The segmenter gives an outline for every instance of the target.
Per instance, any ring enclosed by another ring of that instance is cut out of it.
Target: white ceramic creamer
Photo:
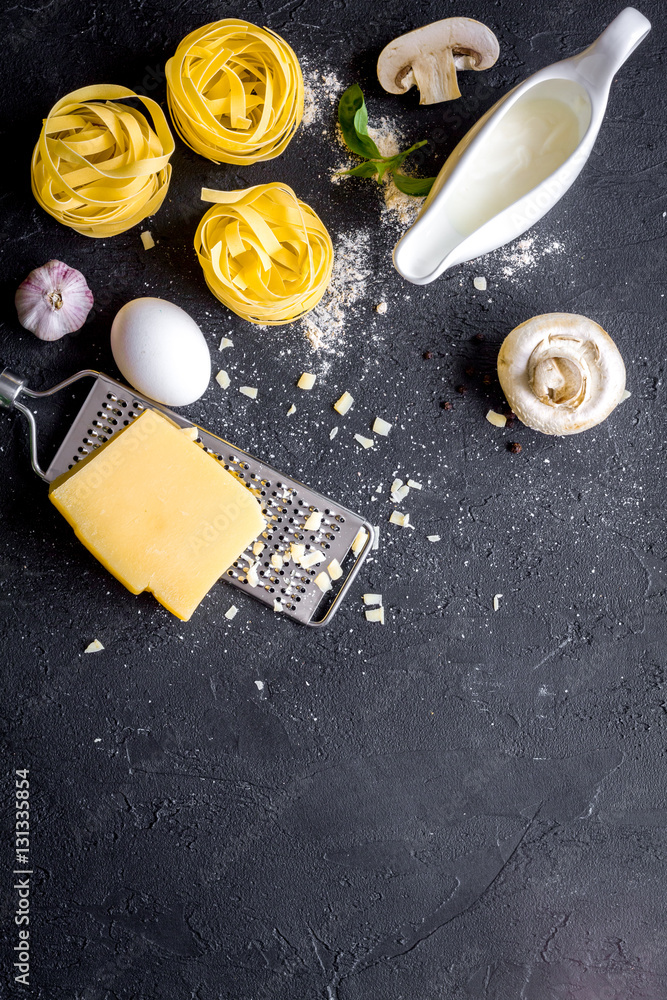
[[[485,254],[515,239],[549,211],[576,179],[590,154],[605,113],[610,85],[616,71],[650,31],[651,24],[636,8],[626,7],[591,46],[580,54],[539,71],[502,98],[471,129],[452,152],[440,172],[415,224],[407,231],[394,249],[394,266],[403,277],[416,284],[429,284],[449,267]]]

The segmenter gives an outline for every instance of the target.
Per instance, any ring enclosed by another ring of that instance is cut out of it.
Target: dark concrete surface
[[[476,7],[394,0],[274,0],[240,4],[43,0],[2,6],[2,244],[0,250],[1,360],[41,389],[87,366],[116,375],[107,337],[114,313],[127,299],[147,293],[170,298],[194,315],[212,348],[230,329],[236,346],[223,360],[237,382],[259,386],[258,404],[212,385],[188,415],[381,524],[381,543],[331,627],[319,632],[295,625],[220,584],[187,624],[175,621],[146,594],[134,599],[86,553],[47,499],[45,485],[31,472],[20,418],[0,413],[2,716],[5,749],[1,995],[73,1000],[654,1000],[667,998],[665,919],[667,672],[665,649],[665,214],[666,54],[662,3],[643,0],[654,31],[618,74],[598,143],[578,183],[532,232],[533,259],[514,269],[504,251],[453,270],[425,290],[407,286],[391,268],[391,248],[401,230],[381,219],[382,197],[371,181],[329,182],[344,157],[331,115],[299,132],[281,159],[247,168],[215,167],[177,142],[169,200],[149,225],[159,244],[146,254],[136,229],[106,242],[79,237],[42,213],[30,194],[29,159],[43,117],[58,96],[88,83],[111,82],[146,88],[166,106],[161,66],[185,33],[217,17],[240,16],[282,32],[310,70],[363,84],[372,119],[386,115],[414,142],[447,121],[447,138],[431,146],[422,169],[432,174],[479,113],[526,74],[586,46],[621,8],[619,2],[479,2]],[[335,353],[313,352],[299,326],[257,331],[229,314],[208,293],[192,248],[201,185],[231,187],[284,178],[320,214],[335,238],[357,238],[366,285]],[[509,329],[533,314],[557,310],[585,313],[606,327],[626,359],[631,396],[599,429],[567,439],[549,439],[522,427],[500,432],[483,420],[487,408],[502,402],[493,374],[496,349]],[[376,55],[392,36],[455,12],[480,18],[498,33],[502,55],[481,86],[467,74],[454,111],[384,95],[373,76]],[[98,304],[83,331],[52,345],[40,343],[16,322],[12,294],[28,270],[55,256],[84,271]],[[15,768],[30,768],[31,834],[30,986],[14,984],[13,787]],[[387,524],[393,473],[425,483],[406,500],[414,532]],[[390,437],[366,453],[353,443],[378,413],[396,423]],[[365,622],[360,594],[381,591],[388,611],[385,628]],[[346,388],[358,402],[345,420],[336,420],[330,404]],[[320,374],[315,391],[300,395],[293,385],[303,369]],[[488,293],[474,292],[474,275],[487,275]],[[106,647],[94,656],[82,652],[94,637]],[[233,623],[222,617],[232,601],[241,608]]]

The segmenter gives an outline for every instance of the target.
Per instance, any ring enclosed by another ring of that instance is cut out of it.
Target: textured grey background
[[[381,198],[371,182],[329,183],[329,173],[342,159],[331,120],[300,132],[280,160],[244,169],[212,166],[177,143],[169,201],[150,225],[159,246],[145,254],[135,231],[100,243],[62,228],[38,209],[29,192],[29,157],[45,112],[62,93],[98,81],[146,87],[164,104],[159,68],[186,32],[220,16],[242,16],[282,32],[308,64],[365,87],[371,116],[391,115],[412,142],[440,126],[446,111],[383,95],[373,77],[377,52],[394,35],[438,17],[460,12],[486,21],[500,37],[501,59],[485,76],[485,98],[468,74],[444,141],[431,148],[423,169],[434,171],[479,113],[527,73],[585,47],[621,8],[616,2],[434,4],[381,0],[244,3],[234,8],[203,2],[3,4],[1,26],[3,187],[0,275],[1,360],[40,389],[86,366],[115,372],[107,340],[111,318],[125,300],[146,293],[172,298],[198,319],[212,348],[229,329],[237,346],[224,359],[237,381],[260,386],[259,403],[212,388],[187,414],[383,525],[381,546],[331,627],[319,633],[290,624],[220,584],[188,624],[176,622],[147,595],[133,599],[81,548],[29,468],[23,423],[6,415],[0,418],[2,704],[8,765],[2,792],[9,802],[13,767],[30,767],[34,810],[31,996],[52,1000],[370,1000],[562,1000],[667,999],[665,923],[666,548],[664,531],[665,39],[659,0],[641,4],[655,29],[618,75],[599,140],[579,182],[532,233],[542,246],[557,240],[565,249],[506,279],[497,255],[455,270],[424,290],[409,287],[393,272],[389,255],[397,234],[379,223]],[[370,230],[367,296],[355,307],[342,348],[327,368],[296,328],[258,331],[229,316],[208,294],[192,249],[201,185],[230,187],[284,178],[319,212],[334,235]],[[555,441],[521,427],[502,433],[484,422],[485,409],[500,402],[497,385],[484,383],[504,334],[532,314],[555,310],[583,312],[607,328],[626,359],[631,397],[598,430]],[[54,345],[40,344],[15,321],[12,294],[27,271],[55,256],[85,273],[99,304],[85,330]],[[407,501],[415,532],[388,526],[387,486],[395,470],[427,484]],[[388,441],[364,453],[351,440],[378,412],[397,423]],[[13,894],[3,891],[3,997],[21,993],[9,981]],[[381,590],[389,618],[384,628],[364,622],[359,595]],[[345,388],[358,400],[332,445],[330,404]],[[316,391],[298,395],[293,383],[303,369],[322,372]],[[4,826],[5,887],[10,886],[10,819]],[[471,289],[477,272],[489,277],[488,296]],[[283,416],[293,398],[300,408],[298,426]],[[106,650],[92,657],[81,652],[97,636]],[[231,624],[222,617],[232,600],[242,609]],[[372,308],[382,297],[390,303],[384,320]],[[509,440],[521,441],[521,455],[507,453]]]

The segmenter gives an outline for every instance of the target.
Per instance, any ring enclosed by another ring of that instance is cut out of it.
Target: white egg
[[[194,402],[206,391],[211,375],[211,363],[209,350],[200,328],[188,314],[178,306],[161,298],[146,297],[135,299],[125,304],[115,316],[111,331],[111,346],[115,362],[123,375],[136,390],[156,401],[171,406],[183,406]]]

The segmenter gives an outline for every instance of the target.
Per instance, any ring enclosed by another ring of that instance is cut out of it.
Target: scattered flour
[[[529,235],[494,252],[493,259],[499,270],[501,277],[512,278],[519,272],[531,269],[537,265],[544,257],[555,254],[561,254],[565,252],[565,245],[556,239],[542,240],[534,235]]]
[[[333,354],[340,352],[347,322],[351,317],[351,307],[364,296],[370,271],[369,258],[371,232],[361,230],[351,234],[343,234],[334,240],[334,266],[330,284],[322,299],[314,309],[299,322],[313,349]]]
[[[337,119],[337,109],[338,99],[344,88],[335,72],[323,72],[304,67],[304,112],[302,122],[302,126],[308,127],[317,123],[329,125]]]

